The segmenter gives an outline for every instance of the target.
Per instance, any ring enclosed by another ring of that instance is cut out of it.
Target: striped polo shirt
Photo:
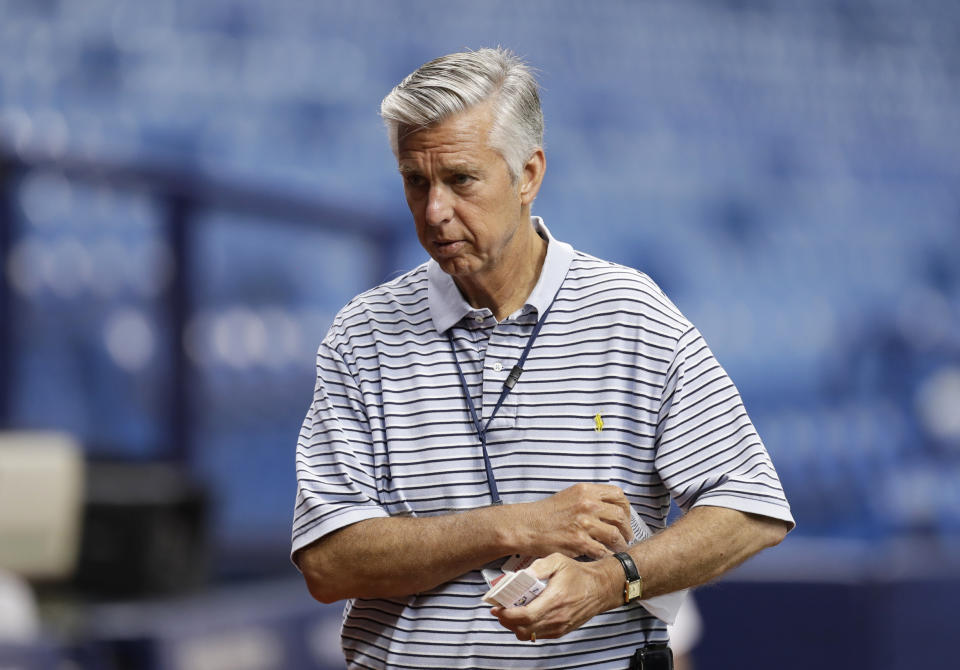
[[[539,280],[524,307],[498,323],[490,310],[470,307],[449,276],[433,260],[352,300],[338,315],[318,350],[316,389],[299,437],[296,462],[298,489],[293,526],[293,552],[348,524],[371,518],[400,515],[427,516],[471,509],[491,503],[479,439],[471,420],[446,331],[451,329],[456,353],[474,403],[484,424],[540,315],[553,303],[516,384],[488,429],[487,448],[503,503],[533,502],[579,482],[617,484],[653,531],[664,527],[671,496],[684,511],[695,505],[723,506],[793,522],[779,479],[732,383],[699,334],[646,274],[578,252],[551,237],[540,219],[532,221],[549,246]],[[429,591],[400,598],[348,600],[342,630],[342,646],[350,668],[625,668],[634,649],[648,642],[667,642],[666,626],[637,603],[602,613],[561,639],[522,643],[496,621],[480,598],[488,587],[478,569]]]

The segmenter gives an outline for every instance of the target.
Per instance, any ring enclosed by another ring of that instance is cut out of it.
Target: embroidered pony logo
[[[602,432],[604,425],[602,417],[600,413],[597,413],[594,418],[594,430],[597,432]]]

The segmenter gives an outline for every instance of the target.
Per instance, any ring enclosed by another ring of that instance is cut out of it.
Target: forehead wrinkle
[[[432,166],[440,174],[447,174],[468,173],[475,174],[484,172],[481,161],[467,159],[460,157],[453,158],[447,162],[442,155],[422,161],[409,157],[400,159],[398,163],[398,171],[403,175],[418,174],[424,171],[422,167],[424,163]]]
[[[399,172],[402,176],[431,174],[443,179],[456,174],[466,174],[483,177],[499,161],[503,161],[502,154],[489,143],[490,110],[482,107],[466,111],[443,121],[403,133],[397,147],[397,163]]]

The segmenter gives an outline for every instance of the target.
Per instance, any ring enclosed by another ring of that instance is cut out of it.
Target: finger
[[[505,608],[496,616],[502,626],[511,630],[516,631],[521,628],[529,626],[534,623],[535,619],[528,610],[529,605],[523,607]]]
[[[514,631],[516,636],[518,640],[525,641],[534,641],[533,635],[534,631],[528,628],[521,628]]]
[[[595,540],[607,547],[615,547],[619,552],[628,545],[633,538],[633,532],[630,528],[630,522],[624,519],[621,509],[612,505],[604,505],[604,507],[598,510],[593,518],[583,518],[580,523],[581,528]]]
[[[582,482],[571,486],[560,492],[580,498],[591,498],[598,501],[610,502],[617,505],[619,501],[626,499],[625,495],[620,487],[611,484],[585,483]]]
[[[594,484],[595,489],[601,500],[622,506],[629,505],[625,494],[622,489],[618,486],[610,484]]]
[[[609,538],[605,536],[598,530],[591,532],[589,529],[583,528],[577,537],[572,538],[568,548],[561,549],[559,555],[569,559],[575,560],[584,557],[595,559],[605,557],[611,553],[602,540],[596,539],[593,535],[600,534],[601,538],[607,539],[611,539],[614,534],[619,535],[618,531],[612,528],[612,534],[609,534]]]
[[[593,537],[604,546],[604,556],[615,551],[623,551],[628,548],[628,543],[624,538],[620,529],[615,526],[605,524],[597,529]]]
[[[630,523],[630,518],[629,507],[626,512],[618,505],[606,503],[602,509],[599,516],[600,520],[616,528],[621,539],[628,544],[633,540],[633,532]]]
[[[580,484],[580,495],[581,504],[589,505],[593,503],[591,507],[586,508],[592,513],[603,518],[618,519],[629,519],[631,509],[629,501],[619,487],[603,484]]]

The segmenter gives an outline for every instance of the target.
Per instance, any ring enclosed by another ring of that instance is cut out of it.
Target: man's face
[[[493,115],[488,105],[480,105],[440,123],[404,136],[402,127],[398,147],[398,166],[403,177],[406,199],[414,220],[419,241],[441,268],[455,278],[467,282],[482,280],[484,274],[496,269],[509,267],[516,255],[516,245],[511,244],[523,220],[520,190],[527,175],[521,175],[518,184],[512,183],[506,162],[498,152],[487,145]]]

